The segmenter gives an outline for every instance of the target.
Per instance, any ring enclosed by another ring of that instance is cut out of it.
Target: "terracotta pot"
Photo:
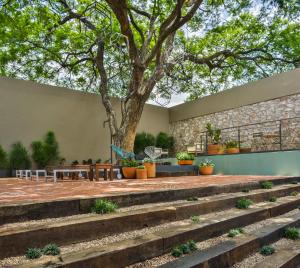
[[[146,168],[144,169],[136,169],[136,179],[147,179],[147,170]]]
[[[136,167],[122,167],[122,171],[125,178],[130,179],[134,179],[136,175]]]
[[[204,166],[206,167],[201,167],[199,168],[200,174],[205,175],[212,175],[213,173],[214,167],[212,166]]]
[[[223,145],[219,144],[208,144],[207,147],[207,152],[209,155],[216,154],[222,154],[224,153],[224,149]]]
[[[250,147],[248,148],[240,148],[240,153],[247,153],[251,152],[252,148]]]
[[[156,177],[156,165],[155,163],[151,163],[147,162],[143,164],[146,168],[147,172],[147,176],[148,178],[152,178]]]
[[[178,165],[193,165],[193,161],[195,160],[178,160]]]
[[[229,154],[235,154],[239,153],[240,149],[239,151],[239,148],[227,148],[226,152]]]

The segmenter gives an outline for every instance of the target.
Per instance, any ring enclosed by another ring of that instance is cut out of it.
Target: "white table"
[[[47,171],[43,169],[39,169],[35,170],[32,170],[31,173],[31,179],[34,177],[36,177],[36,180],[39,181],[39,174],[42,173],[43,173],[43,174],[46,179],[47,175]]]
[[[77,169],[73,168],[75,169],[54,169],[53,172],[53,176],[54,182],[57,182],[57,173],[73,173],[77,172],[81,173],[82,172],[86,172],[88,177],[88,172],[91,170],[87,169]],[[47,177],[49,177],[48,175],[46,178],[47,181]]]

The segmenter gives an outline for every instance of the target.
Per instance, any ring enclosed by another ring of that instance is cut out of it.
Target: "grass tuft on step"
[[[300,236],[300,229],[295,227],[287,227],[284,231],[284,237],[289,239],[294,240],[298,239]]]
[[[228,234],[228,237],[234,237],[240,235],[244,233],[244,230],[241,228],[234,228],[236,229],[231,229]]]
[[[236,204],[236,208],[241,209],[247,209],[254,203],[249,199],[243,198],[239,200],[238,200]]]
[[[261,188],[264,189],[271,189],[273,187],[273,183],[269,181],[264,181],[260,183]]]
[[[28,248],[25,254],[26,258],[29,259],[36,259],[41,257],[42,255],[42,250],[38,248]]]
[[[106,214],[110,213],[115,212],[118,207],[117,204],[111,201],[104,199],[99,199],[98,201],[97,199],[94,205],[91,209],[91,210],[93,213],[102,214]]]
[[[55,256],[60,254],[60,250],[58,246],[54,243],[49,243],[51,244],[46,245],[43,249],[42,251],[44,255],[50,255]]]
[[[195,242],[193,240],[189,240],[184,244],[182,244],[171,249],[171,255],[175,257],[179,257],[185,254],[188,254],[193,251],[197,250],[197,246]]]
[[[276,202],[277,201],[277,197],[273,196],[269,198],[269,202]]]
[[[272,255],[275,251],[275,248],[271,246],[267,245],[265,246],[263,246],[260,250],[260,254],[262,254],[264,256],[268,256]]]

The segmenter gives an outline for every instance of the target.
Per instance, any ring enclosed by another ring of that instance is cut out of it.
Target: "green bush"
[[[25,254],[26,258],[29,259],[36,259],[41,257],[42,255],[42,251],[38,248],[28,248]]]
[[[284,233],[284,237],[290,239],[295,240],[299,238],[300,236],[300,230],[297,228],[293,227],[289,227],[285,229]]]
[[[176,155],[177,160],[194,160],[194,155],[192,154],[190,154],[186,152],[178,152]]]
[[[171,252],[172,256],[177,257],[179,257],[183,255],[183,254],[187,254],[191,252],[191,251],[195,251],[197,249],[197,245],[196,244],[193,240],[189,240],[187,243],[183,244],[180,245],[173,248],[172,248]]]
[[[276,202],[277,200],[278,199],[274,196],[270,197],[269,201],[272,202]]]
[[[9,164],[11,169],[28,169],[31,167],[31,163],[30,158],[28,152],[21,142],[18,142],[12,145],[12,149],[9,155]]]
[[[250,208],[248,207],[254,203],[249,199],[243,198],[239,200],[238,200],[236,204],[236,208],[241,209],[245,209]]]
[[[137,154],[144,152],[144,149],[148,146],[154,146],[155,144],[155,137],[151,134],[143,132],[141,133],[137,133],[136,138],[135,136],[134,147],[134,152]]]
[[[190,219],[192,222],[196,223],[200,222],[200,217],[198,216],[191,216]]]
[[[275,252],[275,248],[271,246],[264,246],[260,249],[260,253],[265,256],[267,256],[271,255]]]
[[[4,168],[3,169],[8,167],[8,158],[7,154],[4,150],[0,144],[0,168]]]
[[[138,165],[136,161],[135,160],[127,159],[122,159],[121,161],[121,165],[124,167],[137,167]]]
[[[42,251],[44,255],[51,255],[53,256],[58,255],[60,254],[60,250],[58,246],[56,244],[52,243],[47,245],[43,248],[43,250]]]
[[[271,189],[273,187],[273,183],[269,181],[263,181],[265,182],[261,182],[260,185],[262,189]]]
[[[97,200],[92,208],[92,212],[99,214],[105,214],[115,212],[118,207],[117,204],[108,200],[102,199],[98,200]]]
[[[231,229],[228,234],[228,237],[234,237],[243,233],[244,233],[243,229],[241,228],[234,228],[236,229]]]
[[[229,141],[227,142],[226,143],[226,148],[238,148],[239,147],[238,142],[239,141]]]
[[[160,132],[156,137],[156,147],[158,147],[164,149],[172,150],[174,145],[174,138],[166,133],[162,132]]]
[[[208,135],[210,138],[212,143],[214,144],[218,144],[220,143],[222,138],[221,135],[221,130],[219,129],[212,128],[214,127],[209,123],[207,123],[206,127]]]
[[[198,199],[198,198],[194,196],[193,197],[189,197],[188,196],[187,201],[197,201]]]

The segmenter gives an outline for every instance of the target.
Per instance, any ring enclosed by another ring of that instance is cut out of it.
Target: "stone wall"
[[[280,121],[264,123],[268,121],[281,120],[281,137],[282,149],[300,149],[300,118],[286,120],[289,118],[300,117],[300,94],[296,94],[267,101],[244,106],[228,110],[174,122],[170,123],[170,133],[175,137],[175,147],[176,151],[186,150],[186,145],[192,145],[197,142],[206,143],[205,127],[207,123],[211,123],[214,127],[224,129],[222,132],[222,139],[224,142],[230,140],[238,140],[238,126],[252,124],[256,124],[239,128],[241,144],[241,147],[252,147],[252,151],[271,150],[276,150],[280,149]]]

